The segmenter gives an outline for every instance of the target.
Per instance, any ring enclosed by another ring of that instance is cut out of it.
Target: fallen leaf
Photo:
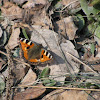
[[[80,6],[80,2],[75,0],[62,0],[61,3],[66,6],[67,4],[67,9],[75,9],[79,7]]]
[[[23,15],[22,10],[21,8],[20,8],[16,5],[10,2],[6,2],[1,8],[2,15],[10,18],[9,19],[9,20],[20,19],[21,19]]]
[[[96,100],[100,100],[100,92],[91,92],[91,95],[90,93],[91,96],[88,96],[88,100],[92,100],[94,98]]]
[[[75,48],[73,44],[68,40],[67,39],[65,43],[61,43],[61,46],[64,53],[68,62],[70,65],[70,67],[68,68],[70,72],[74,74],[74,73],[78,73],[79,71],[79,64],[75,63],[72,59],[73,58],[65,53],[67,52],[73,55],[78,58],[79,58],[78,52],[73,48]],[[68,67],[68,66],[67,65],[67,67]]]
[[[48,1],[46,0],[35,0],[33,1],[37,4],[43,4],[43,5],[47,4]]]
[[[43,94],[46,90],[47,89],[36,88],[32,88],[30,89],[26,89],[25,91],[16,93],[14,97],[14,100],[27,100],[28,98],[28,100],[37,98],[38,97]],[[41,86],[43,85],[39,85],[39,87]]]
[[[96,64],[98,65],[94,65],[92,66],[94,70],[100,72],[100,64]]]
[[[50,19],[47,15],[47,12],[46,12],[49,5],[50,4],[46,5],[44,4],[46,3],[41,4],[43,3],[38,4],[37,0],[36,2],[32,1],[27,2],[24,6],[23,4],[23,7],[25,12],[23,13],[25,13],[24,16],[24,20],[26,23],[30,23],[29,22],[35,25],[39,25],[43,27],[44,28],[50,29],[48,28],[52,27],[51,24],[52,23]]]
[[[46,0],[40,0],[42,1],[38,0],[35,0],[37,1],[33,0],[33,1],[29,1],[21,7],[23,8],[27,9],[25,8],[32,9],[32,7],[36,7],[38,5],[42,5],[40,4],[45,5],[46,4]]]
[[[13,0],[14,3],[22,5],[20,4],[22,4],[27,1],[29,0]]]
[[[35,81],[37,77],[35,73],[33,72],[31,68],[28,70],[28,72],[25,76],[21,82],[21,85],[32,85]]]
[[[63,19],[56,22],[57,23],[53,25],[55,25],[55,31],[60,33],[65,37],[70,40],[73,40],[75,37],[76,32],[77,28],[74,23],[73,19],[70,15],[69,17],[63,18]]]
[[[27,3],[22,6],[22,8],[26,9],[27,8],[32,9],[30,8],[35,7],[35,3],[32,1],[28,1]]]
[[[14,49],[17,45],[18,47],[18,40],[20,32],[20,28],[16,28],[17,24],[16,24],[12,26],[12,33],[9,40],[7,45],[8,45],[10,49]]]
[[[85,53],[84,54],[84,58],[83,59],[86,63],[87,64],[92,65],[93,69],[96,71],[100,72],[100,53],[98,53],[94,58],[94,55],[90,56],[89,55],[87,52]],[[84,70],[88,72],[89,71],[91,70],[89,69],[85,67],[84,66]]]
[[[58,38],[57,33],[56,33],[53,31],[45,29],[41,29],[41,28],[37,26],[33,26],[36,31],[33,30],[32,34],[31,39],[32,40],[38,43],[43,45],[44,47],[48,47],[48,49],[52,51],[51,54],[52,54],[54,59],[53,62],[50,63],[48,67],[52,70],[50,72],[51,78],[53,78],[55,80],[59,81],[63,81],[65,80],[65,76],[64,76],[65,74],[70,72],[72,73],[76,73],[78,72],[79,64],[73,65],[71,60],[70,62],[71,57],[68,58],[68,54],[67,56],[65,52],[67,51],[66,49],[67,49],[69,49],[67,50],[71,52],[72,50],[72,54],[73,54],[77,57],[78,57],[78,53],[77,52],[74,48],[74,46],[70,41],[66,41],[66,43],[62,43],[61,48],[63,49],[61,50],[65,49],[63,52],[64,52],[67,58],[68,62],[67,61],[65,64],[65,62],[61,52],[60,48],[58,44]],[[44,66],[46,65],[42,65],[37,67],[41,70],[43,70],[43,66]],[[71,69],[69,72],[69,68]],[[67,67],[66,64],[66,63],[67,63]]]
[[[34,23],[34,25],[38,25],[43,27],[41,28],[49,29],[51,26],[52,28],[51,23],[52,23],[50,19],[47,15],[45,6],[40,5],[40,9],[37,11],[32,10],[34,11],[31,10],[30,13],[33,14],[34,12],[34,15],[32,19],[32,23]],[[39,8],[39,7],[38,6],[38,8]]]
[[[88,94],[87,93],[83,91],[71,90],[56,90],[48,94],[43,98],[41,99],[44,100],[70,100],[68,99],[73,100],[87,100]]]
[[[29,69],[29,67],[28,67],[23,64],[17,63],[16,65],[16,69],[15,67],[12,72],[14,73],[15,77],[15,82],[16,84],[20,82],[25,76],[27,73]]]

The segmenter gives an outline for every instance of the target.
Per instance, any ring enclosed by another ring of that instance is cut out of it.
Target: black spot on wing
[[[48,52],[46,52],[46,56],[48,56]]]
[[[49,55],[50,60],[52,57],[52,55]]]
[[[30,40],[26,40],[26,43],[30,42],[28,41]]]
[[[29,49],[30,47],[29,46],[25,49]]]
[[[43,52],[44,55],[45,51],[45,49]]]
[[[43,55],[40,57],[43,58]]]

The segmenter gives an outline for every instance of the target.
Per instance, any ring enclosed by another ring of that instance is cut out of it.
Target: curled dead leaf
[[[74,23],[73,20],[73,19],[70,15],[69,17],[63,18],[63,19],[56,22],[55,27],[55,31],[61,33],[62,35],[70,40],[73,40],[75,36],[77,28]]]
[[[40,88],[42,89],[38,88],[33,88],[29,89],[24,90],[26,91],[16,93],[14,97],[14,100],[27,100],[28,98],[28,100],[37,98],[38,97],[43,94],[46,90],[47,89],[44,89]],[[43,85],[38,85],[41,86]]]

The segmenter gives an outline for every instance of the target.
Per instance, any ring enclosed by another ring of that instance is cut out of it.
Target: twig
[[[8,54],[7,58],[8,56],[8,75],[6,83],[6,88],[7,86],[6,91],[6,100],[12,100],[13,96],[13,91],[12,87],[14,82],[14,76],[15,75],[11,74],[13,69],[14,69],[14,65],[13,60],[11,53],[11,52],[8,46],[6,46],[6,49]]]
[[[8,54],[2,51],[0,51],[0,53],[8,57]]]
[[[42,86],[31,86],[27,85],[29,86],[25,85],[18,85],[20,86],[16,88],[18,88],[21,87],[19,88],[23,87],[27,87],[40,88],[44,88],[57,89],[66,89],[75,90],[79,90],[92,91],[96,91],[100,92],[100,89],[92,89],[80,88],[75,88],[63,87],[54,87]]]
[[[75,59],[80,63],[84,65],[84,66],[88,68],[95,73],[99,75],[96,71],[94,71],[91,67],[84,63],[80,60],[68,52],[66,52],[67,54]]]

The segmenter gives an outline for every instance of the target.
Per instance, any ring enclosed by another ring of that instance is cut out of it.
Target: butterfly
[[[53,57],[50,53],[51,52],[49,52],[45,49],[43,48],[42,44],[37,44],[24,38],[20,38],[19,41],[20,46],[21,50],[21,53],[25,60],[27,62],[33,65],[43,64],[46,63],[50,63],[48,62],[52,61]]]

